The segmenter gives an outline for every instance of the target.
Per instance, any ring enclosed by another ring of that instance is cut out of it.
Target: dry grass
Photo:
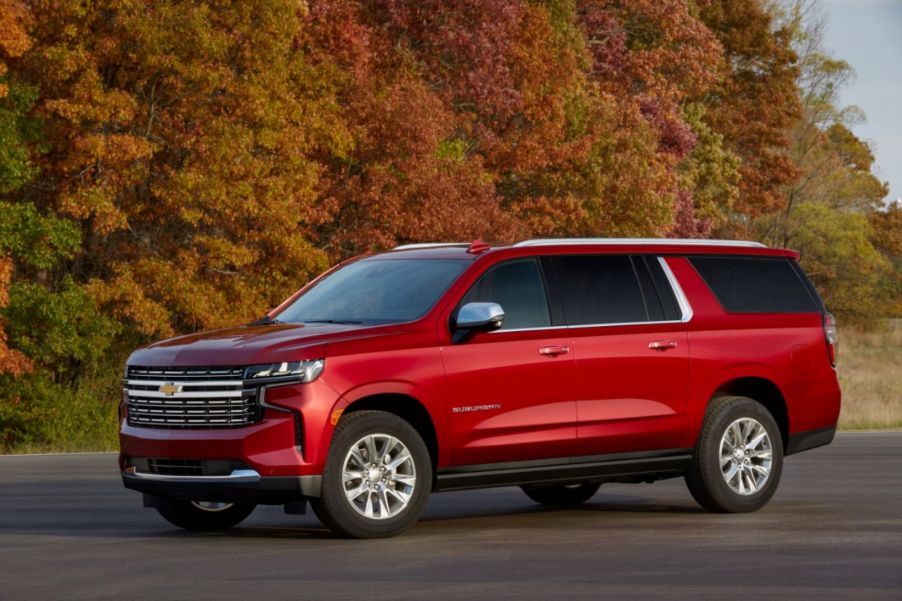
[[[868,331],[840,325],[839,372],[843,395],[843,404],[838,427],[846,430],[902,427],[902,320],[892,320],[885,323],[884,327]]]

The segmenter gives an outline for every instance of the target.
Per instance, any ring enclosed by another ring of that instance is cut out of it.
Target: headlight
[[[248,367],[245,371],[245,379],[259,379],[310,382],[316,379],[322,373],[325,363],[324,359],[276,363]]]

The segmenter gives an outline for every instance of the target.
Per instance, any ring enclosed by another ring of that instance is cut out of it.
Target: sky
[[[876,156],[875,173],[880,180],[889,182],[890,191],[888,199],[902,199],[902,0],[821,0],[821,4],[828,16],[825,46],[832,51],[834,57],[847,61],[855,70],[856,76],[842,94],[843,105],[855,105],[864,110],[867,121],[852,128],[856,135],[869,143]]]

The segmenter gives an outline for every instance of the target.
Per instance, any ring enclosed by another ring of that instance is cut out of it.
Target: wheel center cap
[[[368,469],[367,478],[372,482],[378,482],[381,478],[381,472],[375,468]]]

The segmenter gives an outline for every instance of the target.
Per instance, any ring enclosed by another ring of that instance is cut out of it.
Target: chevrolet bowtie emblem
[[[172,396],[176,393],[181,392],[182,386],[170,382],[159,386],[158,391],[168,396]]]

